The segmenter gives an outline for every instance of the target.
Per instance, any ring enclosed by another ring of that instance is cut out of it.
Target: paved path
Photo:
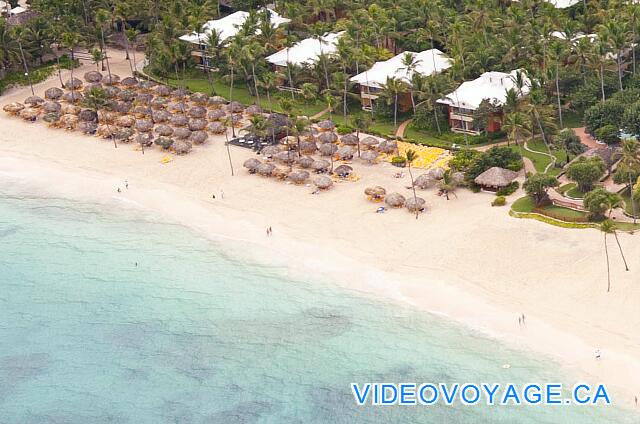
[[[523,146],[525,150],[530,151],[528,152],[534,153],[541,154],[550,158],[551,158],[551,162],[545,167],[544,173],[548,172],[549,168],[553,166],[555,166],[554,165],[556,161],[556,157],[546,152],[537,151],[530,148],[528,146],[527,142],[524,142]]]
[[[573,128],[573,129],[575,133],[580,139],[582,144],[586,145],[589,148],[599,148],[603,147],[603,146],[599,144],[587,133],[586,132],[585,127],[581,127],[579,128]]]
[[[413,120],[409,119],[400,124],[396,131],[396,137],[400,137],[400,138],[404,137],[404,133],[407,127],[411,122]]]
[[[310,117],[310,119],[318,119],[324,115],[328,113],[329,113],[329,108],[327,108],[323,110]]]

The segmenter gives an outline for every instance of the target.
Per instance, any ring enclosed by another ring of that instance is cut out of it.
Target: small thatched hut
[[[518,173],[510,170],[498,167],[492,167],[482,173],[475,178],[474,182],[482,187],[482,189],[489,191],[496,191],[500,188],[507,186],[517,178]]]

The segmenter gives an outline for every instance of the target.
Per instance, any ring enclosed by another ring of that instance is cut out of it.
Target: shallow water
[[[353,382],[383,381],[402,382],[576,382],[550,360],[534,358],[443,319],[355,295],[329,283],[294,280],[284,268],[245,263],[229,253],[226,245],[211,242],[180,226],[160,222],[149,213],[59,199],[4,192],[0,202],[0,423],[435,423],[633,423],[639,419],[616,407],[496,407],[480,406],[356,407],[349,384]]]

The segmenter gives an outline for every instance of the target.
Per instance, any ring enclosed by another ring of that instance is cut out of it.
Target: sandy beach
[[[434,189],[418,192],[427,202],[427,211],[418,218],[402,209],[376,215],[376,205],[366,200],[364,188],[375,184],[410,196],[409,177],[392,178],[397,169],[386,163],[370,167],[355,160],[353,165],[359,181],[339,183],[332,190],[312,196],[313,188],[288,184],[247,174],[241,163],[254,154],[247,149],[231,148],[235,177],[231,175],[223,136],[210,137],[209,143],[164,165],[159,162],[165,153],[153,148],[143,154],[132,145],[122,144],[116,150],[110,141],[47,127],[45,122],[28,123],[1,113],[0,118],[0,185],[15,179],[39,185],[52,194],[140,208],[157,218],[162,217],[188,225],[215,239],[226,238],[251,242],[256,251],[242,252],[255,260],[285,265],[293,272],[333,281],[349,289],[446,316],[506,342],[557,359],[591,382],[603,382],[614,388],[614,403],[631,405],[640,392],[640,237],[627,234],[619,234],[631,270],[626,273],[612,237],[610,244],[612,292],[606,293],[606,267],[602,234],[595,230],[570,230],[508,216],[508,208],[491,208],[492,195],[461,190],[449,201],[437,195]],[[0,98],[0,104],[23,100],[31,93],[28,87],[9,91]],[[112,60],[112,71],[122,76],[129,72],[129,64],[116,54]],[[36,95],[58,83],[57,75],[36,86]],[[87,64],[74,72],[79,76],[96,67]],[[518,326],[518,316],[526,315],[526,327]],[[598,347],[603,353],[599,362],[593,356]],[[273,227],[273,237],[266,237],[265,228]]]

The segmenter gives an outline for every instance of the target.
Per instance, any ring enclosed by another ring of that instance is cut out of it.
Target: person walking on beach
[[[269,232],[270,237],[272,234],[272,228],[270,225],[268,230]]]
[[[221,199],[224,199],[224,191],[221,189],[220,193]]]
[[[526,315],[522,314],[522,325],[525,325],[525,316]]]
[[[212,194],[212,199],[216,200],[214,199],[216,199],[215,194]]]
[[[518,318],[518,323],[520,327],[522,324],[522,319],[520,315]]]
[[[128,182],[129,181],[125,180],[125,188],[128,189]]]
[[[595,359],[598,360],[601,358],[601,352],[599,348],[595,350]]]
[[[119,193],[121,193],[121,190],[118,186],[117,191]]]

